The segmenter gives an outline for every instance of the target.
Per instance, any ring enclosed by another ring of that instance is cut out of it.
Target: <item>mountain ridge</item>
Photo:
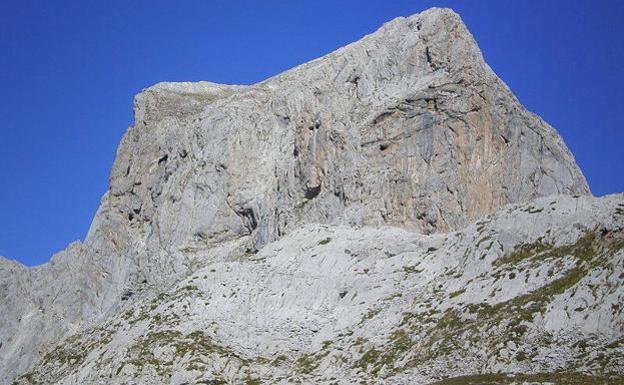
[[[11,300],[0,303],[4,316],[0,321],[0,378],[7,381],[26,371],[43,383],[95,383],[105,381],[92,366],[93,358],[66,352],[59,342],[68,336],[84,342],[86,332],[126,314],[134,304],[176,285],[212,263],[246,260],[250,263],[267,248],[318,226],[383,229],[379,233],[393,234],[393,227],[434,239],[472,226],[478,218],[501,213],[512,205],[525,205],[530,214],[537,209],[530,204],[553,194],[573,195],[579,198],[553,197],[554,202],[569,207],[568,199],[590,200],[600,214],[610,211],[620,197],[590,198],[589,188],[573,157],[555,130],[534,114],[527,111],[484,61],[475,41],[457,14],[448,9],[434,9],[406,18],[397,18],[351,45],[250,86],[209,83],[159,83],[142,91],[134,99],[135,120],[120,142],[109,179],[110,183],[84,241],[71,244],[46,264],[28,269],[0,262],[1,296]],[[156,383],[174,381],[169,374],[159,379],[134,367],[128,374],[117,367],[107,374],[124,382],[135,375]],[[188,338],[204,338],[197,334],[182,336],[180,330],[168,329],[175,341],[163,348],[187,349]],[[366,364],[357,375],[372,380]],[[223,340],[222,349],[232,349],[234,341]],[[233,372],[230,382],[242,381],[239,373]],[[422,375],[422,382],[442,378]],[[373,370],[386,370],[377,363]],[[176,300],[187,300],[178,292]],[[391,324],[395,314],[383,322]],[[18,383],[29,381],[27,374]]]

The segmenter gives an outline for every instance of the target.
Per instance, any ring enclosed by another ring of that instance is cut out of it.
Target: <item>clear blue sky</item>
[[[391,0],[295,1],[136,1],[53,1],[1,0],[0,5],[0,150],[2,174],[0,181],[0,254],[30,265],[43,263],[73,240],[83,239],[108,182],[108,174],[119,140],[132,119],[132,97],[143,88],[160,81],[208,81],[245,84],[253,83],[329,52],[375,30],[385,21],[435,6],[451,7],[459,12],[483,50],[486,60],[526,106],[557,128],[576,157],[595,195],[624,191],[624,116],[624,1],[395,1]]]

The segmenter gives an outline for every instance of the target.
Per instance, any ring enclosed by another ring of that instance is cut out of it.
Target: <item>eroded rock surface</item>
[[[492,264],[523,241],[515,236],[529,232],[533,241],[541,236],[551,249],[578,241],[596,225],[607,230],[615,243],[599,232],[593,246],[599,265],[583,265],[583,273],[609,274],[622,268],[617,241],[621,231],[607,215],[620,197],[594,201],[571,153],[553,128],[525,109],[485,63],[474,40],[458,16],[450,10],[434,9],[410,17],[395,19],[359,41],[255,85],[237,86],[208,83],[159,83],[135,97],[135,121],[121,141],[110,177],[110,185],[84,242],[76,242],[44,265],[29,269],[10,261],[0,259],[0,381],[10,382],[17,374],[29,373],[18,380],[45,383],[202,383],[195,370],[215,377],[204,381],[243,381],[243,374],[270,381],[345,381],[355,378],[372,381],[381,377],[425,383],[449,375],[475,374],[480,349],[497,349],[509,339],[504,325],[498,337],[471,345],[489,324],[477,324],[474,330],[447,330],[465,345],[455,353],[467,357],[445,373],[438,368],[453,362],[454,351],[427,357],[443,343],[435,325],[449,317],[460,321],[544,286],[567,271],[578,256],[560,252],[541,262],[542,248],[528,250],[536,278],[519,279],[488,296],[505,267]],[[571,344],[599,334],[602,343],[621,333],[620,312],[606,314],[612,300],[594,296],[585,302],[602,310],[572,313],[574,321],[566,321],[563,313],[543,313],[544,321],[531,320],[525,348],[548,326],[574,337],[554,340],[566,348],[546,347],[541,366],[510,356],[540,357],[517,344],[507,348],[505,357],[490,357],[478,372],[572,370],[579,360]],[[502,222],[490,231],[501,236],[480,259],[470,253],[482,247],[473,230],[475,220],[494,213]],[[552,209],[540,199],[539,224],[529,223],[512,207],[554,194]],[[396,324],[403,313],[416,314],[438,300],[428,322]],[[391,268],[411,259],[438,267],[424,274]],[[391,333],[407,333],[405,344],[393,357],[380,350],[382,344],[400,337]],[[620,297],[622,292],[597,278],[589,283]],[[369,273],[383,265],[375,274],[346,272],[364,258]],[[472,269],[485,275],[486,288],[476,288]],[[336,351],[345,351],[344,366],[329,361]],[[597,210],[565,211],[578,201]],[[457,278],[447,278],[443,269],[456,269]],[[380,312],[355,325],[370,309]],[[550,225],[559,229],[560,240],[548,232]],[[595,373],[618,372],[607,364]],[[543,304],[557,306],[553,292]],[[294,246],[308,244],[315,256]],[[603,313],[599,321],[578,318]],[[595,325],[596,330],[575,330],[580,325]],[[338,344],[318,350],[325,339]],[[557,268],[546,280],[542,269]],[[596,342],[591,351],[607,352]],[[616,249],[605,255],[602,244]],[[451,289],[459,293],[442,301]],[[195,275],[198,284],[187,283]]]
[[[624,194],[602,198],[552,196],[521,205],[509,206],[457,232],[427,235],[392,227],[361,227],[306,225],[253,254],[209,263],[170,289],[147,294],[101,324],[68,338],[45,356],[40,364],[17,383],[94,384],[204,384],[208,383],[345,384],[427,384],[442,378],[483,373],[519,373],[535,382],[579,377],[578,383],[622,383],[594,376],[624,375],[624,319],[622,315],[624,299]]]

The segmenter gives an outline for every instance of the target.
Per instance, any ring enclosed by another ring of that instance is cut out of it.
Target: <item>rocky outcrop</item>
[[[258,248],[305,223],[388,224],[427,233],[454,230],[504,205],[553,194],[588,194],[587,184],[563,142],[552,128],[524,109],[484,62],[475,41],[455,13],[444,10],[434,10],[408,18],[396,19],[362,40],[328,55],[253,86],[227,86],[211,84],[162,83],[143,91],[135,100],[135,122],[123,139],[113,168],[108,203],[124,216],[124,235],[128,227],[148,242],[157,235],[157,247],[181,249],[201,247],[249,235],[253,238],[249,248]]]
[[[170,289],[150,293],[106,321],[58,344],[33,370],[18,380],[19,385],[32,383],[61,384],[303,384],[426,384],[449,377],[481,374],[481,382],[448,382],[481,384],[510,383],[515,379],[495,373],[522,373],[515,380],[562,384],[621,383],[624,365],[624,286],[624,194],[602,198],[552,196],[521,205],[509,206],[456,232],[426,235],[393,227],[361,227],[307,225],[262,248],[257,254],[209,263]]]
[[[180,281],[214,263],[251,261],[266,248],[323,229],[346,229],[373,226],[392,235],[396,230],[416,239],[440,239],[499,209],[554,194],[589,195],[588,187],[573,158],[555,130],[524,108],[484,62],[477,45],[458,16],[450,10],[434,9],[410,17],[395,19],[359,41],[253,86],[236,86],[207,83],[161,83],[142,91],[135,99],[135,121],[121,141],[110,177],[110,184],[84,242],[76,242],[45,265],[30,269],[0,260],[1,293],[4,299],[0,304],[0,380],[8,381],[39,363],[33,374],[43,381],[96,381],[98,367],[85,367],[93,358],[62,353],[61,364],[51,356],[62,338],[74,334],[77,342],[86,341],[84,334],[123,316],[132,304],[140,304],[157,293],[175,290]],[[246,355],[252,347],[223,338],[224,348]],[[321,317],[305,311],[308,299],[293,297],[289,303],[306,317]],[[281,342],[298,346],[302,340],[290,338]],[[234,309],[225,304],[225,313],[237,318]],[[234,328],[242,327],[234,318],[227,322]],[[116,349],[138,337],[131,334]],[[131,376],[122,370],[111,377]],[[266,326],[281,328],[266,318]],[[285,278],[300,271],[283,272]],[[336,317],[322,322],[339,322]]]

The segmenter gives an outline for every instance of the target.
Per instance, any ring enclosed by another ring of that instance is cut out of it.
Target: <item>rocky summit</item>
[[[252,86],[207,83],[161,83],[141,91],[134,100],[135,121],[121,140],[105,194],[84,242],[75,242],[44,265],[30,268],[0,257],[0,383],[5,384],[434,384],[624,384],[624,194],[593,198],[575,160],[554,128],[524,108],[484,61],[477,44],[457,14],[447,9],[433,9],[405,18],[397,18],[353,44]]]

